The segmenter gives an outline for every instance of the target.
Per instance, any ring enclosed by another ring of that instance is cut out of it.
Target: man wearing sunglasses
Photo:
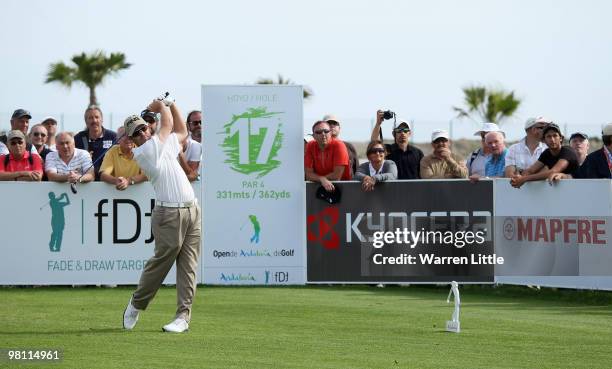
[[[201,137],[202,115],[201,111],[197,110],[193,110],[187,116],[187,127],[189,131],[189,135],[183,146],[183,149],[179,155],[179,161],[190,182],[197,180],[199,175],[199,168],[202,155]]]
[[[149,126],[149,131],[152,136],[156,134],[157,130],[157,126],[159,121],[157,114],[146,109],[141,112],[141,117]]]
[[[549,147],[542,141],[543,135],[543,131],[552,121],[541,116],[536,118],[529,118],[525,123],[525,128],[526,136],[519,142],[510,146],[505,161],[505,169],[504,176],[510,178],[521,173],[538,161],[539,156]]]
[[[140,311],[145,310],[154,297],[172,266],[176,262],[177,309],[174,320],[162,328],[166,332],[181,333],[188,330],[196,287],[196,274],[200,249],[201,225],[201,212],[193,189],[177,159],[188,133],[185,123],[175,103],[165,98],[155,99],[148,107],[149,111],[161,114],[159,131],[154,137],[150,134],[148,124],[140,117],[135,115],[128,117],[124,123],[125,131],[137,147],[133,150],[134,158],[147,176],[154,188],[156,201],[151,220],[152,231],[155,239],[154,256],[146,263],[137,288],[130,299],[123,316],[123,327],[129,330],[133,329],[138,319]]]
[[[346,147],[342,141],[333,139],[330,126],[326,121],[316,121],[312,128],[313,136],[315,140],[308,143],[306,149],[304,161],[306,180],[320,183],[329,192],[333,192],[335,188],[331,181],[346,180],[351,180],[351,175],[349,167],[349,157]]]
[[[407,121],[400,119],[398,125],[393,129],[392,133],[394,140],[394,144],[384,144],[387,151],[386,159],[391,160],[396,164],[398,172],[398,179],[420,179],[420,162],[424,155],[420,149],[409,144],[409,140],[411,135],[411,126]],[[376,123],[371,135],[371,141],[375,141],[380,139],[381,125],[384,120],[383,115],[383,110],[377,110]]]
[[[353,178],[359,166],[359,162],[357,152],[355,148],[351,143],[346,141],[342,141],[346,147],[349,157],[349,167],[351,171],[351,175]],[[335,115],[329,114],[325,116],[324,115],[323,120],[327,122],[330,126],[332,137],[339,140],[339,136],[341,131],[340,121]]]
[[[41,181],[43,172],[42,165],[42,159],[36,154],[26,151],[26,139],[24,134],[19,130],[13,130],[8,133],[7,139],[9,154],[4,155],[0,155],[0,181]]]

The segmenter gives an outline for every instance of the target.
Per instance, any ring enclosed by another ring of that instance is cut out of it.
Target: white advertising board
[[[154,243],[151,231],[150,218],[154,202],[154,193],[150,183],[145,183],[129,187],[124,191],[118,191],[113,186],[103,183],[93,183],[78,185],[78,194],[73,194],[67,184],[49,183],[0,182],[0,190],[3,195],[2,217],[0,224],[2,258],[0,258],[0,283],[6,285],[123,284],[137,284],[145,262],[153,255]],[[174,266],[163,283],[168,284],[176,283]],[[196,194],[200,194],[200,187],[197,182],[194,186]],[[201,272],[197,281],[201,281]]]
[[[305,245],[302,98],[302,86],[259,86],[202,86],[204,154],[202,174],[204,191],[203,222],[203,278],[205,284],[305,284]]]
[[[532,284],[555,287],[612,289],[612,243],[612,189],[610,180],[565,180],[552,186],[544,181],[528,183],[519,189],[512,188],[507,180],[496,180],[494,191],[495,200],[496,240],[495,246],[496,253],[507,261],[504,265],[496,267],[496,281],[503,283]]]

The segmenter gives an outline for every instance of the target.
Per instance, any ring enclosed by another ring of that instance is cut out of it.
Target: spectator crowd
[[[360,164],[354,145],[341,140],[341,122],[335,115],[327,115],[312,125],[312,135],[305,135],[304,162],[306,180],[317,182],[328,192],[336,190],[333,181],[360,180],[364,191],[373,191],[378,183],[390,180],[440,179],[463,178],[476,182],[483,178],[508,178],[513,187],[520,188],[525,182],[547,180],[551,183],[561,180],[578,178],[612,178],[612,123],[606,125],[602,132],[603,147],[589,154],[589,136],[580,132],[572,133],[567,146],[559,125],[544,117],[530,118],[524,123],[525,136],[518,142],[506,148],[504,132],[494,123],[485,122],[475,134],[480,137],[481,146],[465,159],[454,153],[449,133],[439,128],[431,132],[432,154],[426,155],[411,143],[412,123],[396,117],[391,133],[393,143],[384,143],[382,125],[390,113],[377,110],[375,123],[366,152],[367,161]],[[0,181],[49,181],[75,183],[79,182],[102,181],[115,186],[118,191],[148,180],[133,158],[134,138],[142,132],[135,132],[131,137],[121,128],[116,132],[104,127],[104,116],[100,107],[91,105],[84,111],[85,129],[77,133],[58,132],[56,118],[47,117],[30,128],[31,113],[24,109],[16,109],[9,120],[11,128],[0,140]],[[194,110],[187,115],[186,124],[190,134],[177,158],[190,181],[198,180],[200,163],[202,158],[202,111]],[[149,125],[141,127],[154,135],[158,128],[159,118],[156,113],[144,109],[139,116]]]
[[[84,112],[85,129],[77,133],[57,131],[57,118],[45,117],[41,122],[30,127],[31,114],[26,109],[18,109],[13,112],[10,122],[10,131],[4,135],[0,135],[0,181],[48,181],[74,183],[101,181],[114,185],[117,190],[124,190],[128,187],[148,180],[134,159],[132,151],[135,146],[133,139],[141,132],[136,132],[131,136],[125,134],[125,130],[121,127],[115,132],[104,127],[103,112],[98,106],[90,105]],[[201,137],[202,112],[195,110],[188,114],[186,123],[190,134],[177,158],[190,181],[198,180],[200,163],[202,155]],[[154,136],[158,128],[159,116],[155,113],[144,109],[139,116],[148,124],[145,128]]]
[[[602,132],[603,147],[589,154],[589,137],[580,131],[571,134],[568,145],[564,145],[565,138],[557,124],[545,117],[530,118],[524,123],[525,138],[507,148],[504,133],[496,123],[485,122],[475,134],[481,138],[481,146],[465,159],[453,152],[449,132],[439,129],[433,130],[431,134],[432,154],[426,155],[410,142],[412,124],[406,120],[398,119],[392,113],[377,110],[376,120],[366,152],[368,161],[360,165],[355,164],[355,150],[352,145],[339,139],[340,119],[330,114],[312,125],[312,135],[305,135],[304,162],[306,180],[320,182],[325,191],[332,192],[336,189],[331,181],[348,180],[359,180],[364,191],[372,191],[379,182],[398,179],[402,180],[466,178],[473,182],[486,178],[508,178],[513,187],[520,188],[525,182],[547,180],[551,184],[561,179],[600,178],[612,178],[612,123],[606,125]],[[391,132],[394,143],[390,144],[383,143],[381,125],[388,116],[396,118]]]

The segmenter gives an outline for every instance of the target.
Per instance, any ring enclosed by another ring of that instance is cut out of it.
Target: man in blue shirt
[[[492,132],[485,134],[485,143],[489,150],[490,154],[485,163],[485,178],[496,178],[504,176],[505,160],[508,150],[505,146],[505,139],[502,132]],[[475,174],[468,178],[473,182],[477,181],[482,177],[476,174]]]

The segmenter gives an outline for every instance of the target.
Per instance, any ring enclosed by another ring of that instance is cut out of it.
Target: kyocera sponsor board
[[[342,192],[341,203],[331,205],[315,197],[318,184],[307,184],[307,201],[308,281],[316,283],[333,282],[438,282],[454,280],[468,282],[492,282],[496,265],[504,261],[493,252],[492,232],[493,228],[493,182],[485,181],[474,184],[464,181],[412,181],[380,183],[374,192],[363,193],[359,183],[337,183]]]
[[[530,183],[519,190],[511,188],[507,182],[498,180],[496,184],[496,253],[505,258],[506,263],[496,268],[496,276],[584,276],[593,275],[608,276],[612,275],[612,248],[609,243],[611,232],[611,202],[610,181],[586,180],[564,181],[553,187],[543,183]],[[586,194],[597,194],[597,198],[587,200]]]
[[[79,193],[74,195],[66,184],[44,183],[0,183],[0,187],[5,195],[3,202],[5,215],[0,223],[3,256],[0,260],[0,284],[136,284],[147,260],[153,255],[154,241],[150,224],[151,211],[154,206],[154,193],[149,183],[131,186],[126,191],[117,191],[113,186],[102,183],[92,183],[79,186]],[[175,283],[174,266],[163,283]],[[201,188],[196,184],[196,195]]]
[[[206,118],[204,132],[203,185],[205,189],[203,213],[204,222],[203,249],[204,283],[217,284],[266,284],[265,271],[281,268],[297,269],[287,283],[304,284],[304,191],[302,110],[302,88],[298,86],[202,86],[202,103]],[[234,272],[249,267],[250,273]],[[221,279],[218,272],[221,269],[225,270]]]

